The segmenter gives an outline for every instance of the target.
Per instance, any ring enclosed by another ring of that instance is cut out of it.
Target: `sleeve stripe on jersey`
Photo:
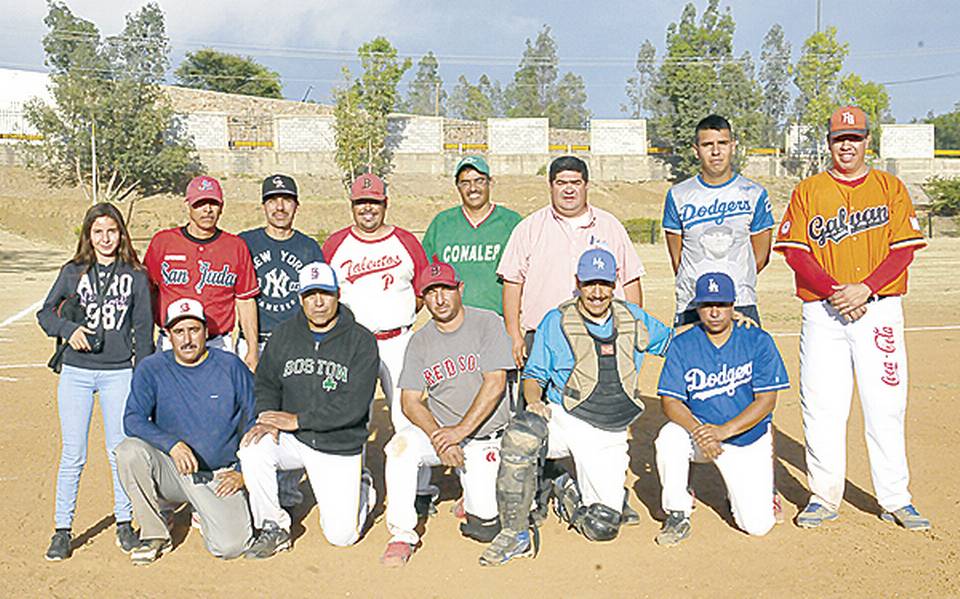
[[[236,299],[249,299],[258,295],[260,292],[259,285],[251,290],[243,293],[236,294]]]
[[[687,395],[664,389],[660,388],[657,391],[658,395],[662,395],[677,399],[681,401],[687,401]]]
[[[789,248],[793,248],[802,250],[810,252],[810,248],[808,244],[799,241],[781,240],[774,243],[772,249],[777,250],[783,250]]]
[[[781,390],[790,388],[790,382],[783,383],[769,386],[759,387],[754,387],[753,390],[755,392],[764,392],[776,390]]]
[[[913,246],[920,247],[926,246],[927,244],[926,240],[922,237],[918,237],[914,238],[906,239],[891,243],[889,246],[892,249],[896,249]]]
[[[665,227],[661,226],[662,230],[666,232],[677,234],[679,235],[683,233],[681,229],[676,229],[669,227]]]

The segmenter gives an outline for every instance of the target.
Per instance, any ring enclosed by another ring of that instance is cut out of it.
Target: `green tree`
[[[433,52],[429,52],[420,59],[415,77],[409,84],[407,98],[403,105],[403,111],[413,114],[433,116],[446,115],[446,104],[447,94],[443,87],[443,82],[438,71],[438,61]]]
[[[884,85],[870,81],[863,81],[859,75],[851,73],[842,78],[839,85],[838,104],[850,104],[860,107],[866,113],[871,129],[871,135],[872,145],[875,150],[879,149],[881,129],[880,124],[893,122],[893,117],[889,109],[890,100]]]
[[[334,112],[335,122],[336,160],[343,174],[343,183],[347,184],[364,171],[383,175],[390,171],[391,154],[386,142],[388,131],[388,116],[397,106],[399,81],[412,64],[409,58],[400,61],[397,57],[397,52],[387,39],[381,36],[360,46],[358,54],[363,72],[358,79],[354,80],[348,68],[343,68],[344,86],[334,90],[335,108]]]
[[[761,66],[758,73],[758,79],[763,92],[763,99],[760,110],[765,118],[763,137],[763,143],[769,147],[781,147],[783,130],[786,120],[790,96],[789,85],[792,68],[791,61],[791,44],[786,40],[782,27],[778,24],[774,24],[764,37],[760,57]]]
[[[552,99],[547,107],[546,114],[552,126],[562,128],[582,129],[586,128],[590,117],[590,111],[586,109],[587,94],[582,77],[571,72],[567,72],[559,82],[554,86]]]
[[[500,115],[499,108],[499,100],[500,92],[499,83],[491,83],[487,75],[482,75],[477,85],[471,84],[462,74],[458,79],[457,85],[454,89],[449,102],[450,115],[456,118],[479,121]]]
[[[715,112],[723,115],[731,122],[744,150],[757,139],[758,113],[762,99],[759,87],[754,80],[752,61],[748,53],[738,59],[733,56],[733,39],[735,24],[729,8],[721,12],[718,0],[710,0],[698,23],[696,7],[691,3],[685,6],[678,22],[669,24],[666,34],[666,52],[648,98],[657,141],[676,148],[679,158],[677,167],[680,173],[689,175],[697,171],[697,160],[688,149],[697,122],[706,115]]]
[[[63,2],[50,2],[44,23],[50,28],[42,42],[50,70],[52,105],[35,99],[25,106],[25,116],[44,138],[41,143],[27,147],[29,167],[39,171],[48,183],[55,186],[79,186],[89,198],[96,193],[97,200],[118,201],[129,199],[128,219],[136,198],[166,192],[181,192],[187,179],[199,170],[192,144],[179,126],[159,85],[167,69],[168,44],[162,12],[157,4],[151,3],[126,17],[125,27],[119,35],[102,39],[99,30],[93,23],[75,16]],[[92,136],[96,144],[96,166],[95,170],[91,148]]]
[[[953,111],[939,115],[934,115],[931,111],[924,120],[925,123],[935,124],[935,147],[938,149],[949,149],[960,150],[960,102],[956,102]]]
[[[656,78],[656,49],[647,38],[639,49],[633,73],[627,80],[625,91],[628,99],[627,103],[621,105],[621,111],[627,114],[632,118],[637,119],[641,118],[647,114],[651,90]]]
[[[826,134],[826,124],[831,114],[838,107],[838,102],[840,73],[849,50],[847,44],[836,40],[836,27],[829,27],[824,31],[814,33],[805,40],[800,58],[794,69],[794,82],[799,91],[799,95],[796,100],[796,112],[797,122],[806,128],[806,136],[817,148],[818,169],[822,167],[823,156],[820,150]]]
[[[178,85],[189,88],[269,98],[283,98],[279,74],[258,63],[252,58],[221,52],[207,48],[192,52],[187,52],[184,59],[174,72]]]

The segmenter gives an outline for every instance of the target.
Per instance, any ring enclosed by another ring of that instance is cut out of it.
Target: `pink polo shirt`
[[[623,226],[615,216],[601,209],[588,206],[587,218],[572,220],[586,223],[578,226],[556,214],[551,204],[529,215],[515,227],[503,253],[496,273],[506,281],[523,284],[520,325],[523,330],[534,330],[548,311],[574,296],[576,289],[575,273],[578,261],[583,252],[594,247],[601,247],[611,252],[617,260],[617,285],[614,296],[623,299],[623,285],[641,277],[645,272],[632,242]]]

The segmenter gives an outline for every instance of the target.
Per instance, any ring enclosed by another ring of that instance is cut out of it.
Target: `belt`
[[[884,299],[890,297],[895,297],[899,294],[879,295],[874,294],[870,296],[865,303],[870,303]]]
[[[505,432],[506,427],[502,428],[483,436],[472,437],[471,440],[482,441],[493,440],[502,437]]]
[[[411,327],[407,326],[387,330],[379,331],[374,333],[376,340],[387,340],[398,336],[407,331]]]
[[[264,343],[270,338],[271,332],[260,332],[258,335],[258,339],[260,343]],[[246,340],[246,338],[242,331],[238,333],[238,339],[242,339]]]

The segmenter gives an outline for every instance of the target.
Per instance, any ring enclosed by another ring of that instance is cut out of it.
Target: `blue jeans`
[[[132,517],[131,504],[118,479],[116,466],[115,449],[125,438],[122,421],[132,376],[132,368],[117,370],[92,370],[64,365],[59,379],[58,390],[58,402],[62,441],[62,449],[57,480],[55,524],[57,528],[71,528],[76,506],[80,476],[86,461],[89,429],[94,403],[94,393],[98,391],[103,419],[106,451],[112,474],[114,490],[114,513],[117,521],[130,521]]]

